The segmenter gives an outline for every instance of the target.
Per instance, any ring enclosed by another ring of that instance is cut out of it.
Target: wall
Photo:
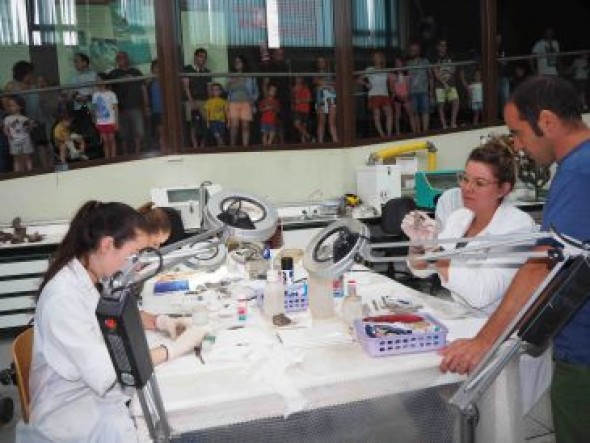
[[[1,181],[0,190],[0,224],[8,224],[17,214],[26,222],[70,219],[81,203],[88,199],[122,201],[135,206],[149,199],[150,187],[156,187],[198,184],[205,180],[216,182],[225,187],[258,194],[266,197],[272,202],[281,202],[329,199],[355,190],[355,168],[365,163],[369,155],[378,145],[344,149],[283,151],[167,156],[110,165]],[[438,169],[462,167],[469,150],[479,143],[480,135],[490,133],[489,129],[468,131],[426,138],[439,149]],[[426,167],[424,152],[418,154],[422,167]],[[499,127],[491,130],[500,134],[504,129]],[[397,141],[391,145],[404,144]]]

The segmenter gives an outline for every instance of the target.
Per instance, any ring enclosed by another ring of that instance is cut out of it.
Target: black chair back
[[[403,231],[401,229],[401,224],[404,217],[410,212],[416,209],[416,205],[413,199],[409,197],[400,197],[398,198],[394,198],[390,200],[383,206],[380,225],[385,234],[399,236],[403,235]]]

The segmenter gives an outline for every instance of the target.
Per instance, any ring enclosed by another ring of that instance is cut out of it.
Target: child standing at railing
[[[13,168],[14,172],[32,171],[32,155],[34,151],[30,132],[32,125],[32,121],[22,113],[24,105],[18,97],[14,96],[3,100],[8,115],[4,119],[3,123],[4,127],[4,133],[8,140],[10,153],[13,158]]]
[[[95,123],[102,140],[105,159],[114,158],[116,155],[116,145],[115,136],[118,129],[118,102],[116,94],[108,88],[104,81],[110,77],[104,73],[97,74],[99,80],[96,86],[97,90],[93,93],[92,102],[94,110]]]
[[[471,104],[471,108],[473,112],[473,125],[477,124],[481,121],[483,106],[483,90],[481,70],[477,69],[474,73],[473,81],[469,85],[469,95]]]
[[[278,114],[280,110],[280,104],[277,98],[277,94],[278,90],[277,86],[273,84],[269,84],[266,89],[264,98],[260,101],[259,106],[261,114],[260,127],[263,145],[268,146],[273,144],[276,136],[278,124]]]
[[[206,101],[204,106],[205,112],[206,124],[209,132],[215,139],[218,147],[224,146],[225,142],[224,140],[227,129],[226,125],[228,113],[228,102],[222,97],[223,91],[221,84],[217,83],[212,83],[210,89],[211,97]]]

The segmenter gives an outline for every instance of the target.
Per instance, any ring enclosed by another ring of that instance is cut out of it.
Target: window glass
[[[352,5],[353,26],[352,34],[355,74],[355,84],[356,126],[357,136],[361,138],[390,137],[405,129],[400,126],[403,122],[394,111],[404,104],[393,101],[393,89],[398,85],[401,94],[401,88],[406,87],[405,73],[399,71],[400,80],[398,83],[398,72],[392,71],[401,55],[398,2],[394,0],[353,0]]]
[[[541,6],[538,1],[526,0],[515,2],[507,0],[497,0],[498,26],[498,48],[496,52],[499,76],[499,85],[500,105],[505,101],[506,94],[512,91],[528,76],[537,74],[550,75],[558,75],[572,81],[578,90],[583,110],[587,110],[589,103],[589,81],[590,65],[589,61],[590,43],[590,33],[579,31],[586,28],[590,14],[590,3],[573,0],[560,1],[558,8]],[[524,23],[520,18],[534,10],[535,16]],[[499,106],[500,116],[503,106]]]
[[[0,72],[0,85],[2,96],[2,121],[6,130],[0,138],[2,153],[0,164],[2,172],[16,171],[63,169],[88,159],[119,158],[127,154],[134,155],[160,149],[154,123],[162,112],[157,90],[157,83],[149,76],[156,51],[155,27],[153,0],[78,1],[72,0],[0,0],[0,54],[4,67]],[[5,135],[10,132],[10,141]]]
[[[353,0],[353,48],[355,76],[356,134],[358,138],[385,139],[392,137],[405,137],[434,130],[451,129],[482,122],[483,109],[483,83],[480,65],[480,30],[458,25],[449,10],[435,2],[426,2],[420,5],[392,0]],[[461,20],[471,16],[475,23],[479,22],[479,6],[470,6],[462,11]]]
[[[337,141],[334,60],[333,0],[219,0],[214,2],[203,0],[180,1],[180,13],[183,67],[181,74],[185,145],[189,150],[210,147],[267,145],[277,146],[289,143],[312,143],[320,141]]]

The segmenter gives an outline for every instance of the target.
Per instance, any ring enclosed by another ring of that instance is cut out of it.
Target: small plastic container
[[[286,287],[293,284],[294,280],[294,266],[293,257],[286,256],[281,258],[281,270],[283,283]]]
[[[336,298],[342,298],[344,295],[344,280],[342,276],[337,279],[333,280],[332,284],[333,292],[333,297]]]
[[[448,329],[441,323],[428,314],[422,313],[417,314],[436,327],[437,330],[432,332],[416,332],[411,334],[397,335],[393,335],[382,337],[370,337],[366,332],[364,327],[368,324],[383,324],[379,322],[366,322],[361,319],[355,320],[354,325],[357,338],[366,352],[371,356],[377,357],[410,353],[426,352],[439,349],[445,346]]]
[[[247,319],[248,311],[248,299],[246,294],[241,294],[238,296],[237,303],[237,316],[239,321],[244,321],[244,323]]]
[[[285,289],[279,272],[275,270],[269,270],[267,273],[267,281],[264,290],[263,310],[265,317],[270,319],[274,316],[285,312],[284,302],[285,298]]]
[[[192,324],[196,326],[200,326],[208,324],[209,320],[209,311],[206,303],[202,295],[196,297],[196,301],[193,307],[192,316]]]
[[[303,282],[299,282],[285,287],[284,296],[284,309],[285,313],[291,313],[305,311],[308,307],[307,285]],[[257,305],[264,313],[264,293],[260,291],[257,297]]]

